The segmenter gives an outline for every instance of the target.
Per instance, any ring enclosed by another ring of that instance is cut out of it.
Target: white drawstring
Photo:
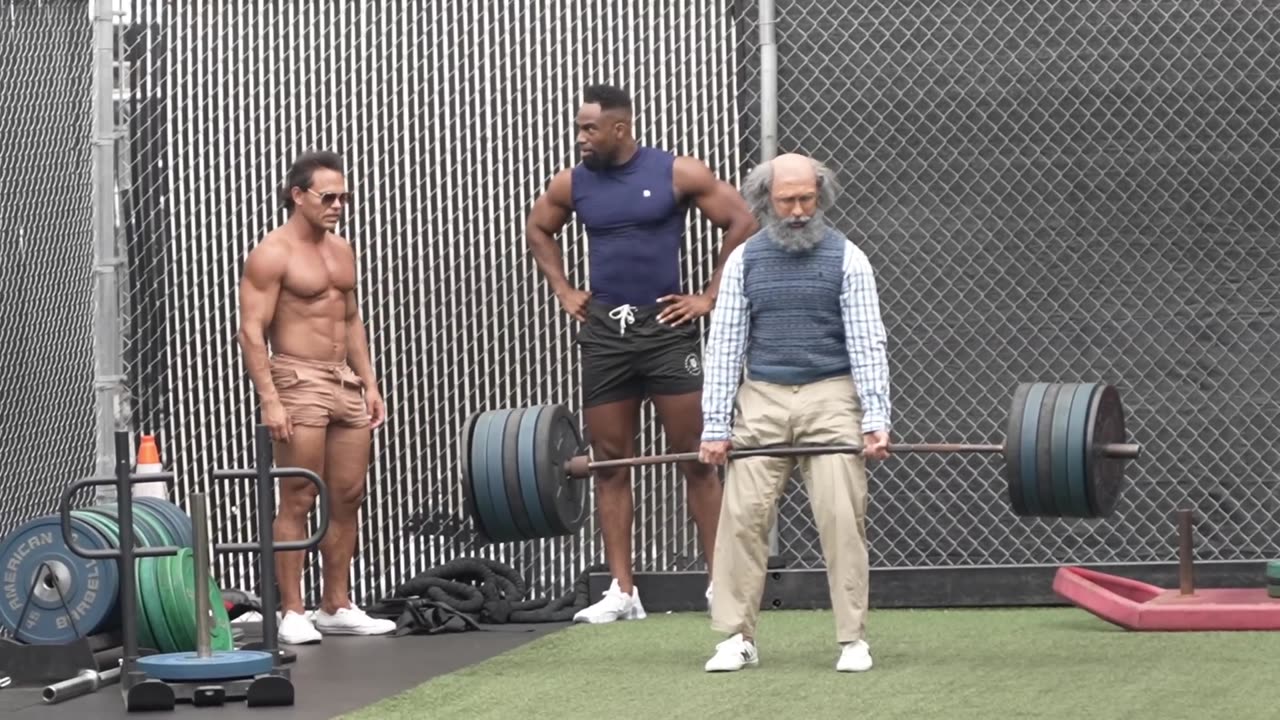
[[[634,323],[634,307],[630,305],[620,305],[608,314],[611,319],[619,320],[619,326],[620,334],[625,335],[626,326]]]

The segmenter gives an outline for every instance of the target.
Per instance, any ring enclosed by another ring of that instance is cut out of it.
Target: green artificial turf
[[[1173,718],[1280,718],[1280,685],[1274,679],[1280,653],[1280,633],[1140,633],[1123,631],[1075,608],[872,612],[868,637],[876,667],[866,674],[837,673],[830,611],[776,611],[764,613],[759,637],[761,665],[734,673],[708,674],[701,669],[719,637],[708,629],[704,614],[655,615],[643,621],[567,628],[480,664],[455,672],[345,717],[385,719],[439,717],[459,719],[680,718],[930,718],[1002,720],[1006,718],[1168,719]]]

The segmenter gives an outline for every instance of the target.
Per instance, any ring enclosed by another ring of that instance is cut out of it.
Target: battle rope
[[[528,587],[518,572],[510,566],[496,561],[480,558],[460,558],[430,569],[401,584],[383,605],[399,600],[426,599],[447,605],[458,612],[470,614],[477,622],[493,624],[559,622],[570,620],[576,612],[589,604],[588,582],[590,573],[607,569],[604,565],[592,566],[579,575],[572,590],[555,599],[549,598],[524,599]]]
[[[482,558],[460,558],[430,569],[400,584],[392,595],[366,609],[369,616],[396,619],[398,626],[395,635],[439,633],[481,629],[480,624],[567,622],[580,610],[590,604],[589,579],[590,573],[608,570],[604,563],[590,566],[577,577],[573,589],[556,598],[525,599],[527,586],[520,574],[509,565]],[[231,619],[250,610],[261,611],[259,599],[246,592],[231,589],[222,591]]]

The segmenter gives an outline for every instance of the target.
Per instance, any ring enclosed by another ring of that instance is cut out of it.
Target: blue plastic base
[[[240,650],[236,651],[214,651],[209,657],[201,658],[194,652],[169,653],[142,657],[137,660],[137,668],[153,678],[165,681],[204,681],[227,680],[252,677],[272,670],[273,662],[271,654],[265,652]]]

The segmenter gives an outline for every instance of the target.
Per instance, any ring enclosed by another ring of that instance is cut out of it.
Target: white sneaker
[[[863,639],[858,641],[844,644],[842,648],[841,654],[836,666],[837,671],[844,672],[862,672],[871,669],[873,664],[868,645]]]
[[[705,595],[707,603],[707,612],[709,616],[711,612],[712,600],[712,587],[709,583]]]
[[[621,592],[617,579],[613,579],[609,589],[603,595],[603,599],[592,605],[579,611],[573,618],[574,623],[584,623],[597,624],[613,622],[617,620],[639,620],[647,617],[640,600],[638,589],[634,585],[631,594]]]
[[[353,606],[338,609],[334,614],[327,613],[322,610],[317,610],[315,616],[315,626],[317,630],[326,635],[352,635],[373,636],[389,634],[396,629],[395,621],[388,619],[376,619],[369,616],[362,610]]]
[[[312,623],[305,616],[291,610],[279,620],[277,636],[280,644],[289,645],[298,645],[318,643],[323,638]]]
[[[729,672],[739,670],[745,666],[756,666],[759,662],[757,649],[753,642],[744,640],[743,636],[738,633],[716,645],[716,653],[705,663],[705,671],[710,672]]]

